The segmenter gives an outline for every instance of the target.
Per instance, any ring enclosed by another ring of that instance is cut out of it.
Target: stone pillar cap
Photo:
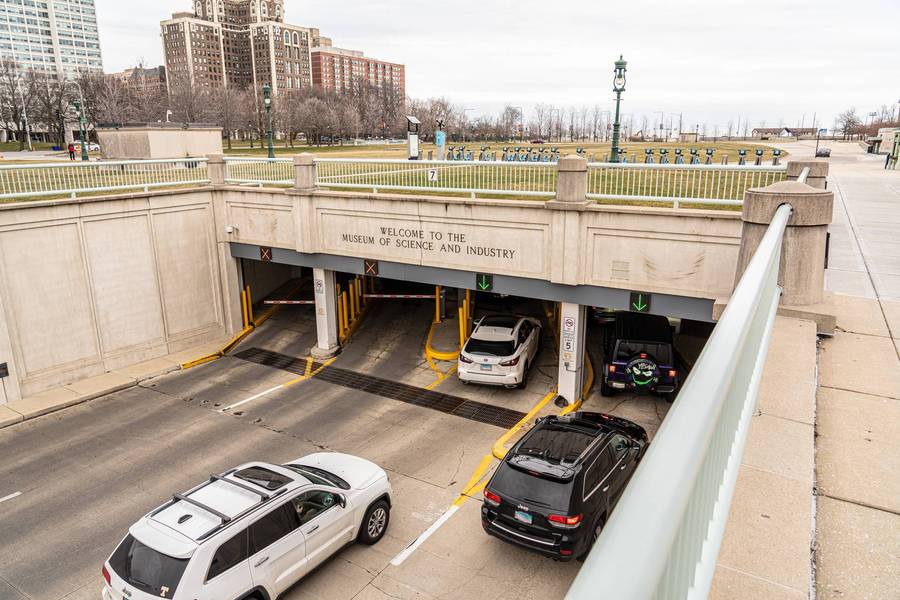
[[[826,177],[829,171],[829,162],[822,160],[808,160],[802,161],[788,160],[786,172],[788,177],[798,177],[805,166],[810,168],[809,177],[817,178]]]
[[[558,171],[565,172],[582,172],[587,171],[587,166],[588,162],[585,158],[575,155],[568,155],[560,158],[558,162]]]
[[[831,224],[833,215],[833,192],[816,188],[794,181],[784,181],[762,188],[755,188],[747,190],[743,204],[742,221],[759,224],[770,224],[778,207],[784,204],[789,204],[795,209],[787,226],[817,226]]]
[[[315,154],[306,152],[294,156],[294,165],[299,166],[307,166],[315,164]]]
[[[211,154],[207,155],[208,162],[215,163],[223,163],[225,160],[224,154],[218,153],[214,153],[216,154]]]

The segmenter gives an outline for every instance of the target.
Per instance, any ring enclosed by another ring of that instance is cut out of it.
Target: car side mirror
[[[337,495],[338,502],[341,507],[342,508],[346,508],[347,504],[346,497],[343,495],[338,494],[340,495]]]

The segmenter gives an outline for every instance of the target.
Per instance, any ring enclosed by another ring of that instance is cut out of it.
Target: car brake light
[[[558,515],[552,514],[548,516],[548,521],[554,526],[562,528],[575,528],[579,526],[583,518],[582,513],[574,516]]]
[[[608,372],[611,374],[615,374],[617,369],[616,365],[612,364],[611,363],[608,367]]]
[[[639,355],[641,359],[645,359],[649,356],[645,353],[640,353],[640,355]]]
[[[474,362],[470,359],[461,354],[459,358],[462,363],[470,364]]]
[[[485,501],[494,506],[499,506],[501,502],[501,498],[497,495],[490,491],[485,488],[484,495]]]
[[[102,568],[102,574],[107,584],[107,585],[111,585],[111,577],[105,565]]]
[[[560,555],[563,556],[570,556],[574,553],[573,552],[572,550],[562,549],[560,551]]]
[[[511,360],[507,361],[505,361],[500,363],[500,366],[513,366],[517,365],[519,361],[519,357],[517,357]]]
[[[675,378],[677,375],[677,371],[675,370],[669,370],[668,373],[668,377],[671,378]]]

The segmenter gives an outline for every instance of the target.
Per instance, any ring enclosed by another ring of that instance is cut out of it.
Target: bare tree
[[[856,113],[856,107],[852,107],[839,114],[837,119],[840,130],[845,139],[847,139],[862,125],[862,121]]]
[[[0,110],[3,117],[2,121],[7,130],[16,134],[20,150],[24,150],[28,133],[26,129],[26,117],[35,107],[34,97],[25,73],[17,62],[8,58],[3,58],[0,62]]]
[[[171,77],[169,84],[169,99],[174,118],[179,121],[188,123],[205,121],[210,117],[211,97],[209,89],[205,86],[196,84],[191,77],[183,76]]]

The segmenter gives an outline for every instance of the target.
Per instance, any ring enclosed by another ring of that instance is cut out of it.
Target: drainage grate
[[[522,412],[470,400],[348,370],[330,366],[319,371],[315,378],[329,383],[395,400],[506,429],[511,428],[526,415]],[[252,348],[234,355],[236,358],[301,374],[305,373],[307,361],[273,352],[256,348]],[[313,371],[322,366],[318,363],[313,363]]]
[[[285,355],[257,348],[251,348],[232,355],[234,357],[243,360],[283,370],[300,375],[305,375],[307,367],[307,360],[303,359],[299,359]],[[311,370],[315,370],[323,365],[314,362]]]

